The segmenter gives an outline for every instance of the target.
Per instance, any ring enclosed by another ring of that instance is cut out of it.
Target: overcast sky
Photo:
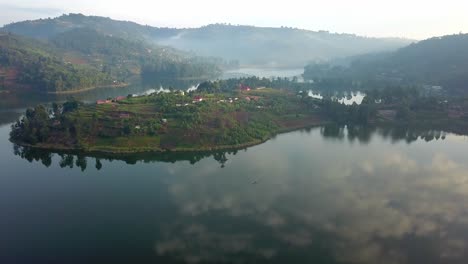
[[[281,1],[273,0],[185,0],[79,0],[0,0],[0,25],[23,20],[57,16],[66,13],[82,13],[86,15],[93,15],[104,16],[122,20],[130,20],[140,23],[155,26],[186,27],[196,27],[212,23],[222,23],[241,24],[261,26],[284,26],[315,30],[327,30],[332,32],[353,33],[366,36],[387,37],[393,36],[419,39],[462,32],[468,33],[468,0],[325,0],[285,0]]]

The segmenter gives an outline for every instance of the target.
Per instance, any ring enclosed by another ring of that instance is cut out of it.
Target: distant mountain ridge
[[[126,38],[149,40],[161,45],[166,45],[179,49],[193,52],[201,56],[211,56],[220,57],[227,60],[239,60],[242,65],[270,66],[275,67],[301,67],[311,61],[321,61],[373,52],[390,51],[407,45],[413,42],[413,40],[393,38],[372,38],[362,37],[350,34],[337,34],[324,31],[312,31],[289,28],[274,28],[247,26],[235,26],[223,24],[215,24],[197,28],[188,28],[182,29],[153,27],[126,21],[119,21],[108,18],[78,14],[70,14],[51,19],[44,19],[14,23],[4,26],[2,30],[35,38],[47,39],[68,31],[78,28],[92,28],[100,32]]]

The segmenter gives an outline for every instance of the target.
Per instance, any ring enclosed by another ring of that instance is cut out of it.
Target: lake
[[[0,126],[0,164],[2,171],[0,178],[0,263],[466,263],[468,259],[468,141],[466,137],[434,131],[409,131],[402,129],[385,129],[325,127],[282,134],[263,144],[243,150],[227,152],[164,155],[150,154],[115,158],[60,154],[16,148],[8,141],[9,121]]]
[[[65,100],[67,96],[3,95],[0,101],[0,164],[3,171],[0,175],[0,263],[289,263],[467,263],[468,253],[468,141],[467,137],[435,131],[410,131],[403,129],[346,128],[330,126],[282,134],[263,144],[243,150],[211,153],[148,154],[114,157],[104,156],[94,157],[17,148],[8,139],[9,127],[27,107],[53,100]],[[163,80],[157,85],[135,85],[124,88],[105,88],[74,95],[79,99],[90,102],[119,95],[140,94],[170,87],[188,89],[197,83]],[[359,93],[333,95],[344,104],[360,103],[364,95]],[[281,76],[296,74],[287,70]],[[270,70],[261,73],[267,76]]]

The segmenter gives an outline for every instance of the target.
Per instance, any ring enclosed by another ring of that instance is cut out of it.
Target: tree
[[[63,104],[63,113],[71,112],[77,109],[82,103],[78,101],[74,98],[70,98],[64,103]]]

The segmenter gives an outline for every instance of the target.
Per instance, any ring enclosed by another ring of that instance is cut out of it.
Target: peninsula
[[[468,105],[463,98],[447,97],[441,94],[434,96],[428,93],[424,88],[408,87],[391,87],[386,89],[367,91],[364,99],[361,104],[344,105],[334,98],[314,99],[303,89],[308,85],[292,81],[252,78],[204,82],[198,86],[197,90],[189,92],[178,90],[142,96],[121,96],[86,104],[73,100],[60,104],[54,103],[50,109],[41,105],[27,110],[25,116],[12,126],[11,140],[19,145],[45,149],[118,154],[125,153],[159,152],[168,151],[206,151],[243,148],[264,142],[279,133],[320,125],[357,126],[382,126],[403,127],[415,129],[433,129],[464,134],[468,131]]]

